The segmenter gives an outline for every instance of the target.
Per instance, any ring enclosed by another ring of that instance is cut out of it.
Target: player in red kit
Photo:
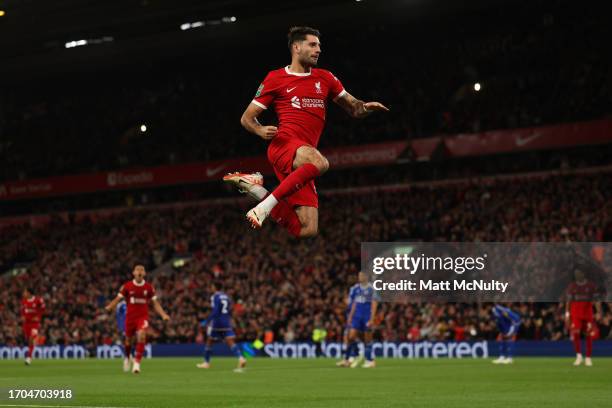
[[[289,66],[269,72],[242,116],[241,123],[246,130],[270,141],[267,156],[280,183],[270,194],[263,186],[263,177],[259,174],[232,173],[225,176],[224,181],[231,183],[257,200],[259,204],[248,212],[246,216],[253,228],[260,228],[268,215],[296,237],[308,237],[318,234],[318,200],[314,179],[326,172],[329,166],[327,159],[317,150],[320,136],[325,124],[327,101],[332,100],[346,110],[352,117],[363,118],[376,111],[389,111],[379,102],[364,102],[355,98],[346,91],[338,78],[327,70],[315,68],[321,52],[320,32],[310,27],[292,27],[289,32],[288,41],[292,59]],[[257,119],[268,107],[274,107],[279,121],[279,126],[262,126]]]
[[[42,297],[35,296],[31,288],[26,288],[23,292],[23,297],[21,301],[21,316],[23,321],[23,325],[22,327],[25,339],[28,343],[28,350],[26,355],[25,364],[30,365],[32,360],[33,354],[38,338],[42,317],[45,311],[45,303]]]
[[[592,345],[595,320],[599,319],[601,315],[601,303],[592,301],[598,296],[599,291],[596,285],[592,282],[586,279],[584,272],[580,270],[576,270],[574,274],[575,281],[570,284],[567,289],[566,294],[568,301],[566,304],[566,318],[570,325],[570,335],[574,343],[576,355],[575,366],[582,364],[583,358],[581,351],[581,332],[585,332],[586,350],[584,362],[586,366],[592,366]],[[593,305],[597,310],[596,315],[593,314]]]
[[[133,275],[134,279],[122,285],[115,299],[108,305],[104,308],[111,313],[122,299],[126,300],[127,308],[125,328],[125,341],[124,345],[125,349],[124,370],[129,372],[132,343],[136,340],[135,354],[132,366],[132,372],[136,374],[140,372],[140,364],[144,351],[146,340],[146,330],[149,326],[148,322],[149,318],[149,303],[152,303],[155,310],[162,318],[165,322],[171,319],[158,301],[153,286],[144,279],[146,272],[143,265],[138,264],[134,266]]]

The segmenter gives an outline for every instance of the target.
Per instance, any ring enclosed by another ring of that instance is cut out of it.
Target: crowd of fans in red
[[[0,235],[0,265],[3,271],[17,260],[27,263],[27,273],[1,277],[0,344],[22,344],[19,314],[20,293],[26,284],[45,299],[48,311],[43,320],[42,333],[46,344],[79,343],[89,348],[119,339],[114,316],[103,312],[103,306],[116,294],[121,284],[129,279],[133,262],[145,262],[161,302],[173,319],[167,325],[152,317],[151,336],[157,342],[201,342],[204,334],[200,322],[209,313],[210,281],[220,279],[235,302],[234,317],[239,339],[309,340],[316,319],[325,323],[329,340],[340,340],[344,326],[345,298],[359,268],[361,242],[415,239],[429,241],[605,241],[611,232],[612,177],[605,173],[445,185],[399,191],[322,195],[320,209],[321,236],[305,241],[291,240],[283,230],[272,223],[259,231],[250,230],[243,217],[249,203],[241,199],[231,204],[196,204],[166,208],[126,209],[113,215],[55,218],[47,225],[38,227],[24,226],[5,227]],[[384,304],[380,308],[375,336],[388,340],[449,339],[492,339],[496,333],[488,304]],[[556,340],[567,337],[561,304],[523,303],[513,305],[524,319],[518,338]],[[598,324],[601,339],[610,336],[612,310],[604,304],[604,317]],[[180,255],[192,256],[183,268],[151,271]]]

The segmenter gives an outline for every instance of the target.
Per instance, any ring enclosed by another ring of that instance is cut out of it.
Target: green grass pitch
[[[232,371],[236,360],[225,358],[212,358],[213,367],[208,370],[196,369],[197,358],[157,358],[143,361],[141,375],[123,374],[120,360],[39,360],[28,368],[20,361],[0,361],[0,407],[13,406],[48,407],[52,406],[173,408],[192,407],[450,407],[488,408],[503,407],[572,407],[612,407],[612,358],[595,358],[593,367],[573,367],[571,358],[517,358],[514,365],[494,366],[489,360],[447,359],[400,360],[380,359],[376,369],[350,369],[336,368],[332,359],[277,360],[262,358],[250,359],[246,372],[239,374]],[[7,400],[7,388],[71,388],[76,396],[71,400]]]

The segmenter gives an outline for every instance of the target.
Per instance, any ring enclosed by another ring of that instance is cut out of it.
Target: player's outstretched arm
[[[164,321],[169,321],[170,319],[169,315],[165,312],[163,308],[157,299],[152,299],[153,307],[157,314],[159,314]]]
[[[599,321],[602,317],[602,307],[601,302],[597,301],[599,302],[594,302],[595,310],[595,314],[594,319],[595,317],[595,321]]]
[[[243,127],[248,131],[260,137],[265,140],[269,140],[276,136],[277,130],[278,130],[276,126],[265,126],[261,125],[258,119],[264,109],[259,106],[255,105],[254,103],[250,103],[245,111],[242,116],[240,122]]]
[[[110,312],[114,311],[117,305],[123,298],[123,296],[119,294],[105,307],[106,312]]]
[[[372,113],[377,111],[381,111],[386,112],[390,110],[382,104],[378,102],[365,102],[356,98],[347,92],[340,97],[338,97],[333,101],[344,109],[349,115],[355,118],[363,118],[370,115]]]

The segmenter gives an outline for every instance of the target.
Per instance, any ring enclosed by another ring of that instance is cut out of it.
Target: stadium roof
[[[403,15],[396,10],[403,9],[412,17],[439,11],[448,12],[458,8],[491,6],[487,0],[468,0],[461,2],[446,0],[311,0],[256,1],[246,0],[35,0],[0,0],[0,7],[5,13],[0,19],[0,77],[6,78],[23,76],[38,70],[51,70],[69,65],[73,67],[81,62],[90,64],[101,57],[106,62],[140,54],[176,53],[199,44],[223,44],[253,31],[286,29],[289,25],[297,24],[344,23],[360,28],[360,22],[373,21],[377,16],[396,20]],[[502,3],[516,0],[503,0],[496,3],[496,8]],[[188,28],[200,28],[185,33]]]

